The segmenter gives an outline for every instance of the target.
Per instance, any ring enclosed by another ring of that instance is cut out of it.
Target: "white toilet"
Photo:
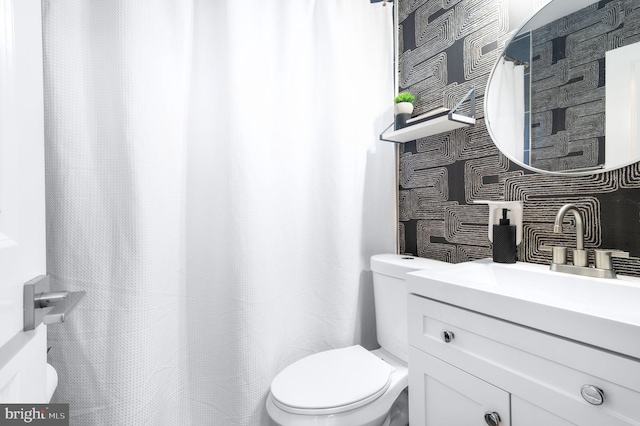
[[[359,345],[326,351],[308,356],[288,366],[274,378],[266,404],[267,412],[272,420],[282,426],[404,426],[408,424],[407,386],[408,382],[407,358],[408,352],[407,327],[407,294],[405,274],[412,271],[447,267],[451,264],[433,260],[392,254],[380,254],[371,257],[371,268],[373,275],[377,333],[380,349],[368,351]]]

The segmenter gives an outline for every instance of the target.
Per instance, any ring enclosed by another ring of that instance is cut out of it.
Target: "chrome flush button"
[[[581,394],[584,399],[589,403],[595,405],[599,405],[603,404],[604,400],[604,394],[602,390],[595,386],[591,385],[585,385],[581,387]]]

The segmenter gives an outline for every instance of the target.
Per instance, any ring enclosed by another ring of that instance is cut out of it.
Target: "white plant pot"
[[[412,103],[408,102],[401,102],[395,104],[394,111],[395,115],[402,114],[412,114],[414,109],[414,105]]]

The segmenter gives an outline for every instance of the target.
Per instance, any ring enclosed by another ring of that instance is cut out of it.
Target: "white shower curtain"
[[[377,141],[377,135],[391,120],[393,85],[391,8],[361,0],[265,0],[245,2],[234,0],[43,0],[45,58],[48,270],[58,288],[87,291],[87,297],[64,325],[49,327],[50,360],[61,376],[53,402],[70,402],[72,425],[269,425],[264,405],[271,379],[286,365],[312,352],[354,344],[375,345],[371,276],[367,266],[370,254],[395,250],[395,166],[393,145]]]
[[[503,58],[495,67],[490,86],[490,96],[486,96],[487,104],[487,114],[491,119],[489,127],[494,139],[498,141],[502,152],[506,153],[512,158],[522,162],[524,155],[525,104],[524,65],[517,65]],[[528,159],[524,162],[528,164]]]

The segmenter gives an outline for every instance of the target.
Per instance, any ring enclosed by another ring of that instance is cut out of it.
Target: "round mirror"
[[[611,170],[640,160],[640,131],[635,124],[640,121],[640,13],[634,0],[605,0],[594,3],[590,0],[552,0],[518,30],[504,49],[491,74],[485,96],[485,119],[491,136],[499,149],[514,162],[533,170],[553,173],[588,174]]]

